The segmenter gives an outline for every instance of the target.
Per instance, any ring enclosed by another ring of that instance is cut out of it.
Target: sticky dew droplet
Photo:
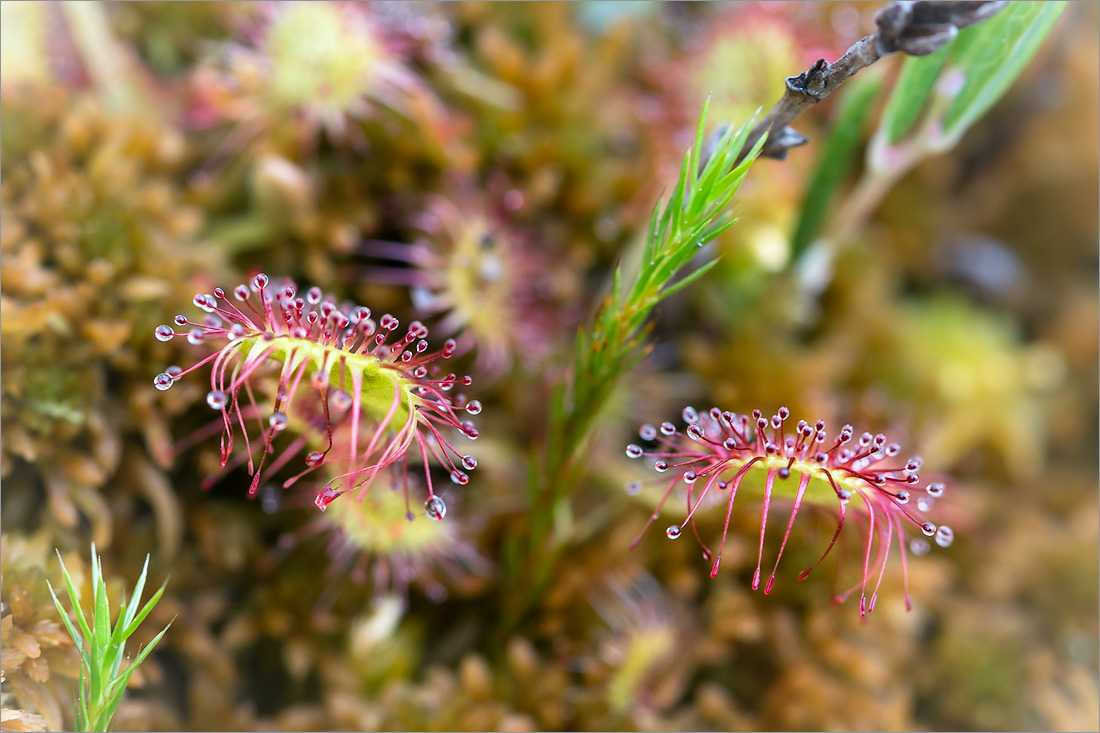
[[[207,394],[206,401],[210,408],[216,410],[223,410],[228,403],[228,399],[226,393],[220,390],[212,390]]]
[[[425,510],[426,514],[429,518],[437,521],[441,520],[446,516],[447,508],[443,499],[438,496],[433,496],[425,502]]]
[[[340,412],[348,410],[352,406],[353,402],[352,396],[343,390],[336,389],[332,391],[331,401],[332,407]]]
[[[945,548],[949,547],[953,543],[954,537],[953,530],[948,526],[942,525],[937,528],[935,536],[935,541],[938,546]]]

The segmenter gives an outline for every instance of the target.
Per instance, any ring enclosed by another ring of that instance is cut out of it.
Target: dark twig
[[[832,64],[821,58],[803,73],[786,78],[786,91],[769,113],[751,130],[745,150],[767,132],[773,130],[763,148],[761,156],[784,159],[789,149],[806,143],[807,139],[788,125],[807,109],[824,99],[860,70],[872,64],[882,57],[899,51],[916,57],[933,53],[955,38],[959,29],[984,21],[1002,9],[1007,3],[998,1],[957,1],[939,2],[898,0],[882,7],[875,15],[876,32],[861,39],[851,46],[842,57]]]

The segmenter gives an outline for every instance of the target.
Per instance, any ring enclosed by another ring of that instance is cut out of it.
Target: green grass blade
[[[93,633],[90,642],[90,697],[97,700],[102,692],[104,682],[103,678],[109,663],[107,658],[109,650],[110,631],[108,598],[106,591],[106,585],[101,573],[101,569],[92,544],[94,560],[92,574],[94,584]]]
[[[689,190],[694,190],[696,182],[696,167],[701,157],[706,125],[711,98],[708,94],[703,107],[697,127],[694,142],[689,157],[692,164],[688,169]]]
[[[123,641],[116,644],[114,642],[109,646],[104,656],[104,668],[109,671],[104,676],[105,680],[110,680],[117,676],[125,653],[125,645]]]
[[[129,627],[134,618],[140,603],[141,597],[144,591],[150,559],[147,553],[142,571],[136,584],[130,601],[126,608],[122,625],[124,628]],[[130,634],[124,634],[123,638],[127,638]]]
[[[731,126],[726,128],[709,159],[705,162],[702,173],[697,184],[692,190],[692,212],[693,218],[698,218],[706,210],[713,208],[711,204],[715,187],[728,167],[728,163],[731,157],[731,142],[736,133],[734,128]],[[698,156],[693,163],[693,168],[698,165]],[[735,150],[732,155],[736,154]]]
[[[655,206],[651,216],[648,234],[645,241],[642,260],[643,264],[652,262],[655,244],[658,240],[658,229],[660,213],[660,206]]]
[[[859,150],[864,123],[882,87],[881,78],[876,74],[866,73],[856,77],[846,86],[839,104],[837,117],[817,162],[813,175],[804,195],[800,215],[791,243],[791,259],[795,260],[802,254],[817,235],[832,206],[837,190],[849,173]],[[889,129],[889,123],[885,118],[882,123],[885,129]],[[918,60],[915,56],[908,60]]]
[[[884,110],[880,124],[880,128],[884,133],[889,144],[895,144],[910,131],[925,109],[936,82],[952,50],[953,42],[924,57],[907,56],[902,66],[900,74]],[[861,77],[857,76],[849,85],[856,85]],[[835,129],[840,129],[839,121]]]
[[[124,619],[128,603],[124,601],[119,608],[119,614],[111,630],[111,634],[104,660],[105,665],[110,671],[108,677],[112,678],[117,674],[123,654],[124,642]]]
[[[734,170],[746,174],[748,170],[759,155],[768,138],[768,134],[766,133],[757,140],[741,162]],[[748,131],[747,126],[738,137],[741,141],[743,147],[743,141],[747,138]]]
[[[125,629],[122,635],[123,640],[128,639],[149,614],[160,600],[167,585],[167,579],[147,602],[141,610]]]
[[[667,297],[672,295],[692,284],[708,272],[719,263],[720,259],[715,259],[708,262],[683,278],[679,281],[670,285],[663,291],[662,295]]]
[[[148,555],[132,597],[120,604],[118,617],[112,627],[108,594],[100,560],[92,543],[91,548],[91,574],[94,596],[91,626],[81,610],[75,585],[58,552],[58,557],[77,621],[76,625],[65,611],[52,586],[48,586],[55,606],[68,632],[81,652],[81,673],[74,713],[75,728],[81,731],[108,730],[133,672],[149,655],[170,627],[171,622],[143,649],[125,671],[120,671],[125,655],[125,640],[133,634],[162,597],[166,583],[142,606],[141,599],[148,576],[149,559]]]
[[[712,257],[681,279],[681,271],[694,263],[699,247],[720,234],[735,221],[725,209],[766,139],[762,137],[740,164],[736,163],[747,139],[749,126],[725,129],[712,151],[704,138],[709,106],[704,106],[691,147],[683,155],[677,183],[664,204],[658,201],[649,220],[639,266],[622,271],[617,268],[611,289],[587,327],[579,330],[570,375],[556,388],[546,446],[540,453],[539,470],[528,471],[531,521],[523,525],[531,555],[524,561],[518,558],[509,567],[528,566],[516,579],[520,607],[529,606],[543,590],[543,581],[568,539],[559,534],[574,532],[572,521],[556,521],[568,516],[568,505],[561,504],[576,487],[581,473],[577,458],[583,451],[594,420],[603,408],[622,376],[645,355],[643,344],[650,331],[646,324],[658,302],[702,278],[714,265]],[[531,529],[547,523],[542,517],[551,517],[557,522],[549,541]]]
[[[82,671],[78,691],[78,701],[76,709],[75,722],[75,726],[78,731],[84,731],[88,730],[88,705],[86,689],[87,687],[87,679],[83,669]]]
[[[88,655],[86,651],[81,637],[60,603],[51,584],[47,580],[47,585],[56,609],[76,647],[80,651],[82,662],[85,666],[89,663]]]
[[[684,215],[685,197],[689,192],[687,185],[688,172],[692,165],[691,155],[690,151],[685,154],[678,181],[669,203],[672,215],[670,240],[675,241],[681,230]]]
[[[728,144],[728,147],[735,159],[741,154],[752,128],[756,123],[763,109],[758,107],[751,118],[739,127]],[[762,147],[767,136],[767,132],[754,146],[754,150],[758,152]],[[756,158],[756,154],[750,152],[738,167],[739,167]]]
[[[90,645],[90,662],[88,668],[88,697],[92,700],[98,700],[102,696],[103,686],[102,678],[104,669],[99,649],[93,641]]]
[[[1065,8],[1066,2],[1013,2],[988,21],[960,31],[949,66],[963,73],[965,80],[960,91],[946,112],[943,123],[945,137],[951,138],[960,135],[998,101],[1034,55]]]
[[[92,576],[94,596],[93,616],[94,630],[93,645],[96,641],[103,645],[110,637],[110,622],[109,605],[105,582],[102,576],[100,564],[95,552],[95,547],[93,542],[92,547],[93,562],[92,567]]]
[[[171,621],[167,626],[152,639],[139,653],[135,659],[120,676],[114,678],[104,691],[104,697],[110,698],[100,717],[105,717],[108,725],[116,710],[127,687],[132,674],[154,649],[172,625]]]
[[[79,602],[79,595],[58,550],[57,555],[62,570],[62,574],[65,581],[66,587],[75,616],[85,639],[89,639],[92,634]]]

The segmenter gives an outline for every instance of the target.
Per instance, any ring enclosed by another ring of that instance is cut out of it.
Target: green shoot
[[[120,613],[113,627],[110,618],[110,607],[100,562],[93,543],[91,547],[91,567],[93,595],[93,607],[90,624],[79,603],[79,593],[58,552],[58,556],[75,622],[65,611],[51,585],[49,589],[58,612],[81,654],[81,676],[75,713],[75,730],[80,731],[107,731],[133,672],[148,656],[169,628],[171,623],[156,635],[127,667],[122,669],[125,658],[125,644],[153,609],[162,596],[166,583],[139,609],[140,600],[145,586],[149,561],[147,557],[130,602],[121,604]]]
[[[595,418],[611,394],[617,382],[645,353],[639,348],[646,334],[649,316],[661,301],[696,281],[718,262],[714,257],[683,277],[679,274],[698,253],[699,249],[730,228],[736,220],[727,208],[763,144],[760,140],[740,163],[736,163],[751,126],[727,129],[708,156],[704,150],[705,128],[709,99],[699,121],[694,144],[685,154],[678,181],[663,209],[659,204],[653,212],[638,273],[630,283],[624,283],[622,268],[616,268],[611,291],[598,311],[591,331],[578,330],[570,384],[561,386],[555,394],[548,461],[552,476],[574,462]]]
[[[555,558],[571,524],[567,500],[580,479],[581,458],[594,421],[611,396],[619,380],[645,355],[643,344],[648,333],[650,315],[660,302],[698,280],[718,262],[714,255],[686,275],[680,276],[704,246],[730,228],[736,220],[728,206],[766,140],[762,137],[742,156],[751,125],[727,129],[715,143],[705,142],[708,101],[702,110],[693,145],[684,156],[679,178],[666,203],[655,207],[647,232],[643,253],[635,275],[626,277],[621,266],[615,270],[611,289],[588,330],[580,329],[576,338],[574,360],[568,378],[558,385],[553,396],[548,444],[544,455],[533,459],[528,482],[532,526],[524,529],[525,536],[516,542],[529,542],[526,552],[513,545],[506,549],[512,572],[523,581],[525,597],[519,601],[523,606],[537,598],[550,575]]]

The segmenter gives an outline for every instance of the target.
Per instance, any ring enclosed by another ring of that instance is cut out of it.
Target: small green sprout
[[[75,710],[75,730],[80,731],[107,731],[133,672],[147,657],[167,631],[171,623],[156,635],[124,670],[125,642],[133,634],[159,601],[167,583],[160,587],[139,611],[138,607],[146,580],[149,560],[148,556],[129,604],[124,600],[120,607],[121,612],[112,629],[106,585],[94,542],[91,546],[91,566],[94,603],[90,626],[79,604],[79,595],[58,551],[58,556],[77,626],[72,622],[50,585],[50,592],[58,612],[81,654],[82,667],[78,698]]]

